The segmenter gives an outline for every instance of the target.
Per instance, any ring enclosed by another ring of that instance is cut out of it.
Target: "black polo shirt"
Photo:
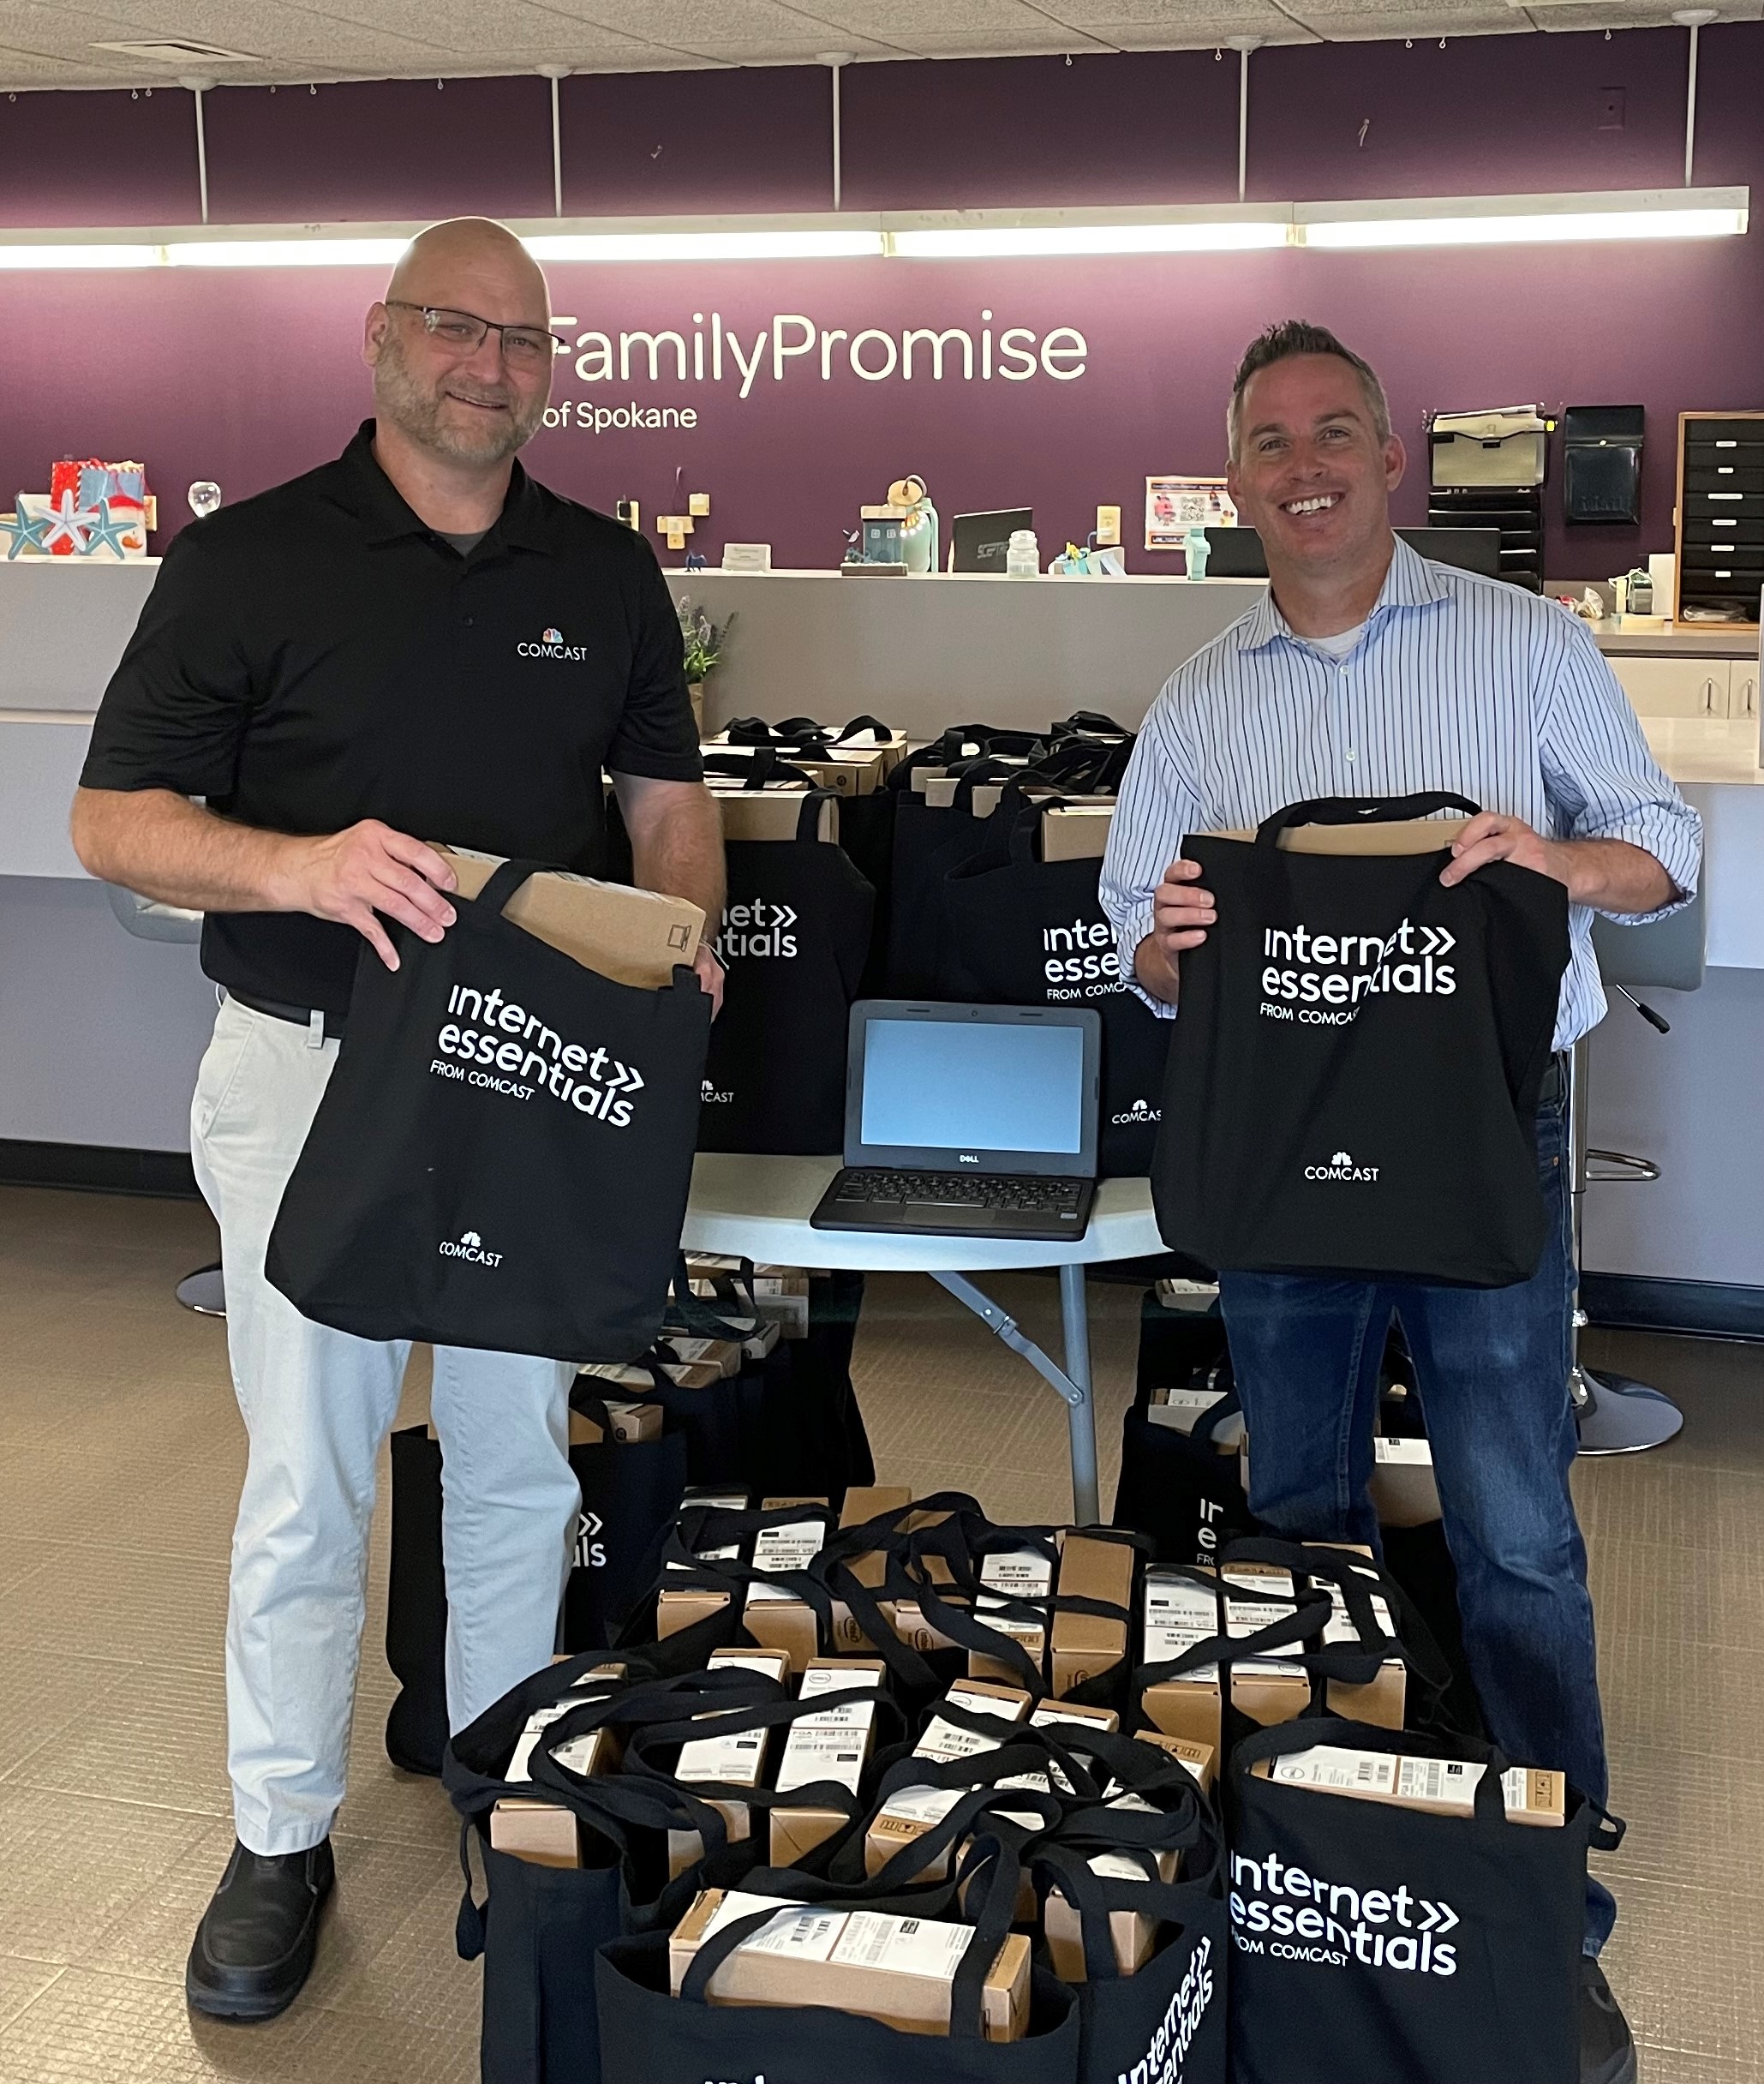
[[[374,459],[370,420],[337,461],[186,527],[175,539],[99,711],[81,783],[99,790],[172,789],[248,824],[291,835],[328,835],[369,817],[416,835],[597,872],[603,836],[603,772],[690,782],[702,775],[676,613],[652,549],[630,528],[535,484],[517,463],[501,517],[466,557],[419,520]],[[302,914],[210,913],[203,925],[202,967],[222,985],[299,1007],[345,1013],[362,937],[351,928]]]

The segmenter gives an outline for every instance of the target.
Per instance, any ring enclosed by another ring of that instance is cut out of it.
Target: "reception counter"
[[[214,1003],[190,947],[132,941],[80,865],[67,839],[67,812],[97,701],[152,584],[155,565],[0,564],[0,1141],[184,1150],[188,1098]],[[1756,684],[1756,638],[1708,630],[1629,632],[1606,626],[1594,632],[1626,681],[1629,662],[1679,658],[1719,675],[1735,713],[1643,715],[1653,750],[1707,823],[1708,977],[1701,992],[1648,994],[1673,1026],[1662,1038],[1619,1001],[1593,1044],[1593,1141],[1660,1162],[1657,1185],[1596,1187],[1588,1198],[1588,1266],[1658,1291],[1663,1315],[1685,1284],[1702,1291],[1689,1310],[1764,1332],[1764,786],[1756,715],[1742,712]],[[712,724],[738,715],[878,716],[916,734],[960,720],[1033,727],[1083,708],[1136,725],[1170,671],[1241,615],[1259,590],[1256,581],[849,578],[834,572],[705,573],[670,572],[673,592],[735,629],[706,695]]]

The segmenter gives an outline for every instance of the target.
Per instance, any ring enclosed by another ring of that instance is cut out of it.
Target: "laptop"
[[[955,572],[1005,574],[1009,539],[1014,531],[1033,529],[1032,510],[1026,508],[955,515],[953,524],[951,569]]]
[[[1468,527],[1397,528],[1394,532],[1420,554],[1436,561],[1491,578],[1501,578],[1499,530],[1493,528]],[[1259,534],[1253,528],[1241,525],[1230,529],[1207,529],[1209,548],[1208,576],[1217,578],[1267,578],[1267,566]]]
[[[844,1170],[834,1179],[810,1219],[818,1229],[1052,1240],[1079,1238],[1087,1226],[1095,1192],[1101,1023],[1095,1008],[978,1005],[902,1001],[859,1001],[850,1015]]]

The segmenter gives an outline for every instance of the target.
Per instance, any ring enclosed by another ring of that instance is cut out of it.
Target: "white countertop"
[[[1764,770],[1760,768],[1761,745],[1759,720],[1646,716],[1640,719],[1653,755],[1673,780],[1681,784],[1758,784],[1764,782]]]

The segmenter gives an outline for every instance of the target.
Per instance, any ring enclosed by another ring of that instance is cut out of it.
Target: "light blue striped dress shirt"
[[[1295,635],[1269,595],[1174,674],[1149,714],[1123,781],[1102,873],[1101,899],[1114,927],[1124,978],[1133,979],[1133,950],[1151,928],[1153,892],[1187,833],[1252,828],[1286,805],[1313,797],[1399,795],[1444,788],[1524,820],[1546,837],[1627,840],[1655,857],[1686,897],[1697,887],[1702,823],[1653,759],[1629,702],[1583,625],[1552,602],[1511,586],[1431,562],[1397,539],[1386,581],[1356,646],[1338,659]],[[1565,1049],[1601,1020],[1606,1006],[1591,941],[1591,911],[1570,907],[1571,960],[1563,985],[1555,1045]]]

